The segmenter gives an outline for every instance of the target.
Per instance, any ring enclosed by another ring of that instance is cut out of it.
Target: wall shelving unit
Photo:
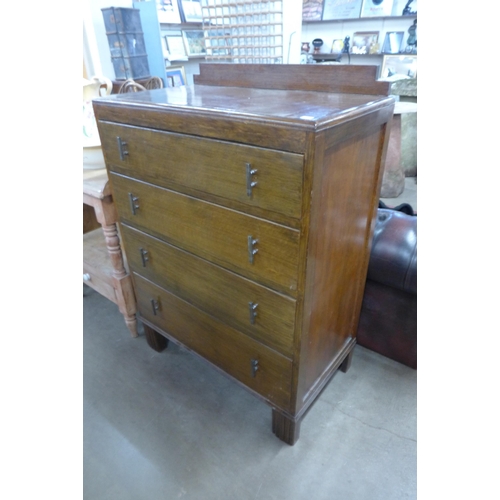
[[[334,39],[344,39],[347,35],[352,40],[354,32],[367,31],[376,31],[380,34],[378,40],[382,48],[386,32],[400,31],[404,33],[401,49],[404,50],[409,34],[408,30],[418,15],[407,15],[405,16],[365,17],[344,19],[311,21],[303,20],[302,25],[302,42],[309,42],[311,46],[310,54],[312,55],[312,39],[321,38],[324,42],[321,53],[313,55],[313,59],[319,62],[326,62],[336,60],[339,55],[331,53],[331,46]],[[385,53],[369,54],[342,54],[340,64],[382,65],[384,55],[390,55]],[[409,54],[401,51],[401,56]]]

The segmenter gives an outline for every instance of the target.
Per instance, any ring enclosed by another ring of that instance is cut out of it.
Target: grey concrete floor
[[[416,498],[417,443],[416,438],[417,372],[357,345],[351,367],[346,374],[338,371],[302,422],[300,440],[292,447],[278,440],[271,432],[271,409],[201,360],[172,344],[162,353],[155,352],[147,345],[145,337],[132,338],[116,305],[85,285],[83,301],[83,453],[84,500],[148,500],[152,499],[225,500],[270,499],[281,500],[331,500],[337,498],[352,500],[399,500]]]

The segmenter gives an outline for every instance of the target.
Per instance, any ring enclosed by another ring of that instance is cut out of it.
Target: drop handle
[[[130,206],[131,211],[133,215],[136,215],[137,211],[140,207],[138,203],[139,198],[133,195],[133,193],[128,193]]]
[[[251,362],[251,374],[254,379],[256,376],[256,374],[259,368],[259,360],[255,359],[252,359]]]
[[[151,299],[152,313],[156,316],[158,311],[160,310],[160,304],[159,300]]]
[[[148,258],[149,253],[148,251],[142,248],[140,248],[140,253],[143,267],[146,267],[146,264],[149,260],[149,256]]]
[[[258,303],[251,302],[250,301],[248,305],[249,307],[249,316],[250,324],[255,324],[255,319],[257,316],[257,311]]]
[[[252,169],[251,165],[250,163],[246,163],[246,179],[247,195],[248,197],[252,197],[252,190],[258,183],[258,182],[254,180],[254,175],[259,171],[256,169]]]
[[[122,160],[123,162],[126,158],[125,157],[129,154],[128,150],[124,148],[127,146],[127,142],[125,142],[122,138],[118,136],[117,139],[118,149],[121,162]]]
[[[259,240],[258,239],[254,239],[252,235],[249,235],[247,239],[248,251],[248,255],[249,261],[252,265],[254,262],[254,258],[255,254],[257,254],[259,250],[255,247]]]

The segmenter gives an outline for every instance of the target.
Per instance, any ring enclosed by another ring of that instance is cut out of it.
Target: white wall
[[[284,63],[292,64],[296,64],[300,63],[300,56],[302,24],[302,0],[283,0],[283,45]]]

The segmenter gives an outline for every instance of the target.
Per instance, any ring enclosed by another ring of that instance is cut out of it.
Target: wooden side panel
[[[99,226],[98,228],[83,235],[83,274],[88,274],[89,278],[85,283],[116,304],[118,303],[115,289],[113,285],[113,269],[110,256],[107,248],[104,235],[102,230]]]
[[[304,334],[301,349],[301,373],[299,379],[297,410],[316,394],[318,389],[332,373],[331,368],[338,365],[338,357],[345,354],[346,346],[352,343],[355,336],[366,275],[373,228],[373,218],[379,194],[383,163],[387,142],[387,123],[383,122],[374,127],[363,127],[363,120],[358,120],[358,136],[354,137],[350,132],[352,124],[345,127],[346,139],[341,141],[342,130],[335,131],[338,142],[334,143],[322,134],[318,139],[317,146],[320,151],[325,144],[331,144],[324,152],[323,158],[318,157],[313,185],[311,222],[306,281],[303,330]]]
[[[381,82],[376,80],[378,70],[376,66],[356,65],[280,65],[258,64],[219,64],[201,63],[200,68],[200,75],[194,75],[194,83],[201,85],[229,86],[259,88],[265,89],[300,90],[375,95],[388,95],[390,86],[389,82]]]
[[[83,204],[83,234],[87,233],[96,229],[100,227],[100,225],[97,220],[95,213],[94,208],[88,205]]]

